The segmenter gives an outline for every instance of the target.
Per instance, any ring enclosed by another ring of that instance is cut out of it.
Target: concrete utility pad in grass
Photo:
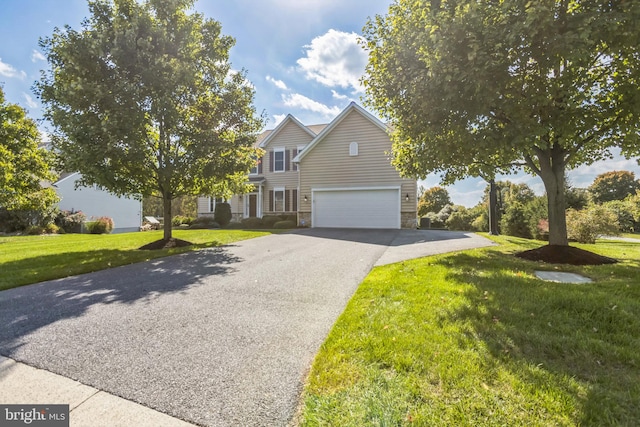
[[[535,271],[535,275],[540,279],[547,281],[559,282],[564,283],[590,283],[593,281],[589,278],[573,273],[560,272],[548,271]]]

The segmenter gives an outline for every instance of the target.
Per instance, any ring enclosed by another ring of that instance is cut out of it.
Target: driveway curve
[[[443,252],[491,244],[488,240],[464,233],[440,235],[430,231],[380,230],[317,230],[313,229],[266,236],[229,245],[0,292],[0,354],[21,362],[62,375],[187,421],[207,426],[248,425],[286,425],[293,417],[305,375],[321,343],[359,284],[374,265],[425,255],[430,251]]]

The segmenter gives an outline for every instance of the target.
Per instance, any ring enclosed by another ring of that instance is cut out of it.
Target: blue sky
[[[224,34],[234,37],[237,43],[230,53],[233,69],[247,69],[248,78],[256,89],[255,105],[258,111],[264,111],[268,118],[267,128],[272,128],[290,112],[306,125],[327,123],[352,101],[361,103],[364,93],[359,81],[367,60],[366,53],[356,44],[368,17],[386,13],[391,0],[198,0],[195,5],[195,10],[221,22]],[[31,88],[47,65],[38,46],[39,38],[51,35],[54,28],[66,25],[79,30],[82,19],[88,15],[87,0],[0,0],[0,81],[8,101],[23,106],[33,119],[40,119],[42,108]],[[611,160],[581,167],[569,173],[571,184],[580,187],[587,187],[597,174],[612,170],[631,170],[640,178],[640,168],[635,160],[627,160],[617,156]],[[454,203],[472,206],[479,201],[486,183],[478,179],[467,179],[447,188]],[[516,182],[528,183],[539,195],[544,192],[541,179],[523,173],[504,178]],[[421,184],[428,188],[438,184],[438,177],[430,176]],[[46,132],[48,124],[40,123],[40,129]]]

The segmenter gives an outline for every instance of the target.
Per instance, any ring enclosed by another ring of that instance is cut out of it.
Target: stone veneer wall
[[[401,228],[410,229],[416,229],[417,227],[417,216],[415,212],[402,212],[401,215]]]
[[[311,213],[309,212],[299,212],[298,215],[298,226],[303,227],[311,227]]]

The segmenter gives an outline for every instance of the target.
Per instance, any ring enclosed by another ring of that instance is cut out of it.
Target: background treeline
[[[616,235],[622,232],[632,233],[640,231],[640,181],[636,179],[633,172],[625,171],[615,171],[599,174],[588,188],[577,188],[565,183],[568,234],[570,239],[585,243],[594,243],[598,235]],[[500,181],[496,183],[498,190],[498,221],[500,233],[520,237],[546,240],[548,236],[547,195],[537,196],[527,184],[518,184],[507,181]],[[489,188],[487,185],[482,200],[472,208],[452,204],[447,190],[441,187],[422,189],[419,195],[418,214],[421,218],[429,218],[432,228],[444,228],[452,230],[473,231],[489,231]]]

